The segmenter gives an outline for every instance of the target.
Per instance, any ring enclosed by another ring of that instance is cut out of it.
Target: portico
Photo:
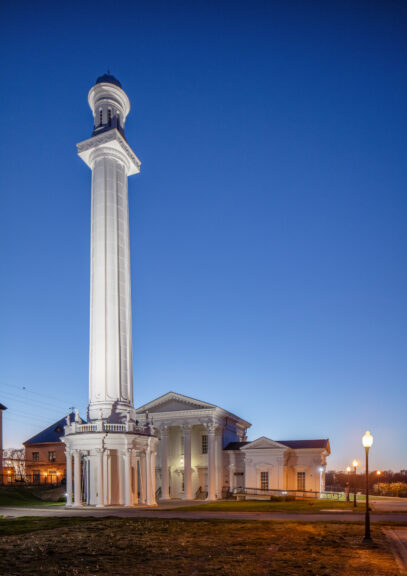
[[[161,499],[175,498],[190,499],[199,497],[214,500],[221,497],[223,487],[230,481],[224,470],[224,459],[223,448],[231,441],[239,442],[246,438],[246,431],[250,424],[238,417],[216,406],[171,392],[135,410],[141,424],[149,420],[157,431],[159,440],[157,459],[157,485],[161,487]]]

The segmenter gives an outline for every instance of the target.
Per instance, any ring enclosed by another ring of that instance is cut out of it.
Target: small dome
[[[96,83],[96,84],[103,83],[109,83],[117,86],[120,88],[122,88],[121,84],[114,76],[109,73],[107,73],[97,78]]]

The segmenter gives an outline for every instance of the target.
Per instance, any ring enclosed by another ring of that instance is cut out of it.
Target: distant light
[[[359,464],[360,463],[356,460],[353,460],[353,463],[352,464],[355,469]]]
[[[287,491],[282,491],[282,495],[287,495]]]
[[[324,470],[324,467],[322,466],[319,467],[319,471],[321,474]]]
[[[379,477],[382,473],[380,470],[377,470],[376,473]]]
[[[179,460],[180,464],[183,465],[184,463],[184,458],[181,456]]]
[[[373,437],[370,433],[370,431],[366,431],[366,432],[362,439],[362,443],[365,448],[369,448],[372,446],[373,442]]]
[[[349,466],[347,466],[346,471],[349,473],[351,471],[351,467]]]

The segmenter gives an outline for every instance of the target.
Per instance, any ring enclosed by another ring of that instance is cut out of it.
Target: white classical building
[[[276,441],[263,437],[247,442],[247,433],[250,423],[220,407],[173,392],[170,392],[140,407],[136,411],[139,423],[149,423],[158,433],[159,440],[156,465],[156,486],[161,499],[176,498],[188,499],[203,498],[210,500],[221,498],[232,492],[244,491],[259,495],[272,492],[322,492],[325,487],[325,475],[326,459],[330,452],[328,439],[283,441]]]
[[[251,442],[247,441],[248,422],[220,407],[171,392],[135,410],[133,402],[131,290],[130,275],[129,221],[127,177],[140,171],[140,162],[124,138],[125,121],[130,110],[130,102],[117,79],[105,73],[90,90],[88,100],[94,117],[94,129],[91,138],[78,144],[78,154],[92,171],[91,204],[91,268],[89,383],[89,402],[87,422],[83,422],[77,412],[73,422],[68,418],[64,436],[66,460],[67,505],[126,506],[156,504],[156,498],[203,498],[214,500],[236,490],[265,493],[272,490],[323,491],[325,462],[330,451],[328,440],[276,441],[263,437]]]

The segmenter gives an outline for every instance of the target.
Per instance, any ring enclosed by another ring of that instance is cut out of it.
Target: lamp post
[[[356,460],[353,460],[353,463],[352,463],[354,471],[354,500],[353,507],[356,508],[357,506],[356,487],[356,473],[357,467],[359,464],[360,463]]]
[[[365,532],[364,541],[371,542],[370,525],[369,497],[369,486],[368,463],[368,456],[369,450],[373,443],[373,437],[370,433],[370,431],[366,431],[366,432],[362,439],[362,443],[365,449],[366,461],[366,500],[365,523]]]
[[[349,475],[351,471],[351,467],[349,466],[347,466],[346,470],[347,476],[347,480],[345,490],[346,497],[346,501],[349,502],[350,500],[350,494],[349,496],[350,488]]]

